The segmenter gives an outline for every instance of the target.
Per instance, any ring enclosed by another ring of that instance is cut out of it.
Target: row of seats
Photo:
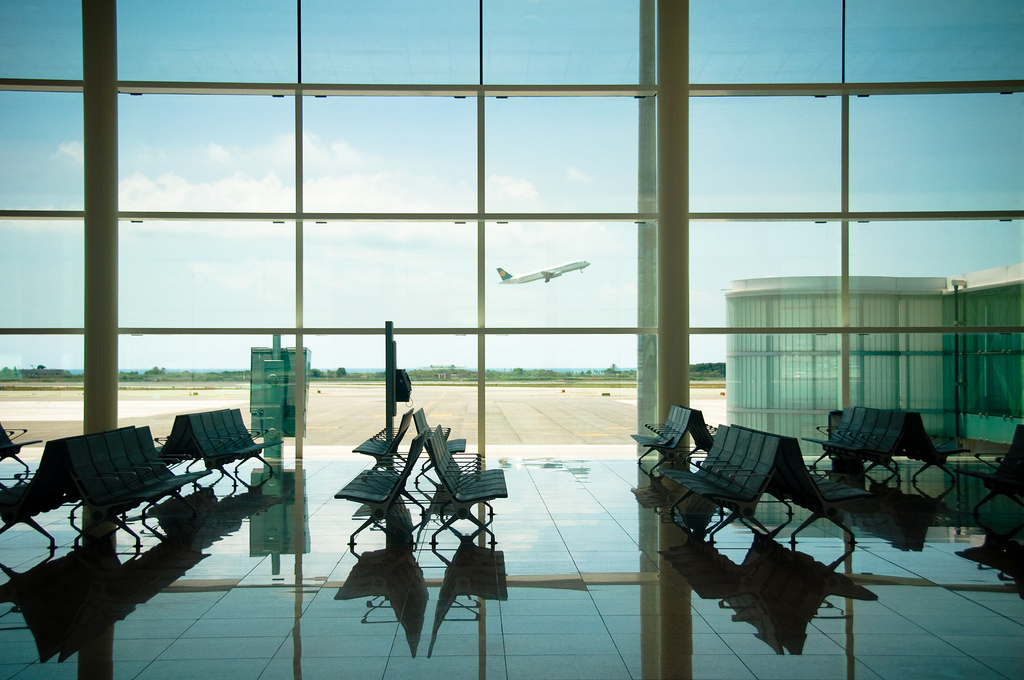
[[[426,524],[432,512],[440,516],[440,526],[431,536],[431,545],[436,547],[438,535],[447,528],[457,531],[452,527],[457,520],[468,520],[474,525],[473,538],[482,532],[490,536],[492,546],[497,542],[489,526],[494,517],[491,501],[508,496],[504,473],[501,469],[483,470],[478,454],[465,454],[465,439],[450,439],[450,430],[440,426],[430,428],[423,409],[404,413],[398,428],[393,432],[382,431],[353,450],[372,456],[375,462],[371,467],[361,472],[336,494],[335,498],[359,502],[366,507],[369,516],[350,536],[350,549],[355,553],[356,534],[373,525],[387,533],[389,542],[411,542],[413,532]],[[419,492],[424,479],[430,483],[430,489],[423,501],[416,497],[408,482],[425,448],[428,455],[414,481],[413,487]],[[406,454],[401,454],[400,448],[403,437],[414,421],[418,431]],[[486,521],[475,516],[471,509],[478,504],[484,504],[489,512]],[[412,521],[407,502],[420,508],[419,522]]]
[[[634,434],[635,441],[649,448],[639,459],[656,450],[660,455],[655,470],[665,462],[688,458],[699,451],[707,454],[694,468],[662,469],[661,474],[684,488],[684,493],[669,506],[687,527],[713,540],[714,534],[738,519],[774,537],[782,527],[769,531],[755,516],[757,504],[765,493],[786,504],[792,519],[792,503],[810,511],[808,518],[792,533],[792,537],[822,516],[839,526],[852,542],[853,536],[842,520],[842,507],[873,497],[872,491],[850,486],[816,473],[813,466],[805,466],[797,439],[734,425],[718,427],[712,438],[700,411],[672,405],[667,422],[647,427],[656,434]],[[911,412],[890,412],[858,407],[835,418],[826,440],[810,440],[822,444],[827,455],[869,462],[869,469],[877,464],[892,469],[892,456],[903,455],[926,463],[921,470],[933,464],[953,476],[944,465],[949,454],[965,450],[948,445],[936,447],[924,431],[919,414]],[[960,474],[981,478],[990,492],[975,509],[1000,493],[1023,505],[1018,497],[1024,494],[1024,426],[1018,426],[1011,449],[987,471],[956,470]],[[721,511],[721,520],[708,525],[715,510]]]
[[[245,428],[238,408],[176,416],[171,435],[163,446],[157,447],[149,427],[129,427],[47,441],[34,475],[20,474],[9,484],[0,484],[0,534],[22,522],[49,538],[51,554],[56,548],[55,539],[34,519],[41,514],[71,503],[71,524],[82,534],[94,535],[96,526],[112,527],[104,535],[120,528],[134,536],[137,552],[141,547],[141,537],[127,524],[126,513],[142,506],[142,524],[159,537],[160,532],[146,523],[146,508],[171,495],[184,501],[180,493],[184,485],[195,484],[213,470],[231,476],[237,490],[238,464],[255,457],[266,463],[259,455],[263,448]],[[174,472],[169,467],[180,462],[204,462],[205,470]],[[75,513],[80,510],[82,527],[75,526]],[[234,476],[224,466],[236,462]]]

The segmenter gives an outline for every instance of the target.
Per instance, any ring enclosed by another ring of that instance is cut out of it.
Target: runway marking
[[[584,433],[586,434],[580,434],[577,436],[586,437],[603,437],[612,436],[612,435],[605,433],[588,433],[590,434]]]

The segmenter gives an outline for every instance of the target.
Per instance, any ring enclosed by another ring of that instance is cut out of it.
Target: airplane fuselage
[[[513,276],[503,269],[498,267],[498,272],[502,279],[501,284],[517,284],[526,283],[542,279],[546,282],[558,277],[565,273],[577,270],[581,271],[585,268],[590,265],[590,262],[583,260],[563,264],[558,266],[529,273],[517,276]]]

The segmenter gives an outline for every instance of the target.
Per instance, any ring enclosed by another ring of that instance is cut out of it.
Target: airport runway
[[[488,445],[542,446],[634,446],[630,434],[637,432],[636,388],[582,387],[490,386],[486,387],[486,424]],[[385,427],[384,388],[380,385],[315,384],[310,388],[305,446],[354,446]],[[122,389],[119,394],[119,425],[149,425],[156,438],[168,435],[175,414],[238,407],[249,420],[248,386],[214,388],[176,386],[172,389]],[[8,428],[27,428],[29,439],[49,439],[80,434],[82,418],[82,390],[70,390],[0,391],[0,421]],[[399,414],[407,408],[424,408],[431,424],[451,427],[454,436],[465,438],[471,447],[478,443],[479,412],[476,386],[414,386],[412,403],[399,405]],[[707,423],[725,422],[725,397],[721,390],[693,389],[690,404],[704,412]]]

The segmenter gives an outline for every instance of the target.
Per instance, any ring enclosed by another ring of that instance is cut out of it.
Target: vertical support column
[[[116,0],[82,0],[83,41],[84,175],[84,419],[83,428],[85,433],[114,429],[117,425],[118,329],[118,152]]]
[[[84,203],[84,412],[83,433],[90,433],[113,429],[117,426],[118,301],[117,90],[116,0],[82,0],[83,61]],[[113,677],[113,652],[114,628],[111,624],[80,649],[77,677],[83,680]],[[88,518],[83,516],[83,526],[87,526]]]
[[[657,213],[657,97],[647,97],[637,101],[638,107],[638,211],[642,213]],[[656,328],[657,322],[658,223],[654,221],[637,224],[637,253],[638,327]],[[641,669],[643,677],[660,677],[661,630],[660,625],[661,586],[642,581],[640,587],[640,622]],[[657,334],[645,333],[637,336],[637,431],[643,431],[643,423],[658,420],[658,385]],[[639,0],[639,63],[638,82],[642,85],[656,85],[657,78],[656,0]],[[654,512],[641,510],[637,515],[638,535],[643,555],[652,554],[660,548],[660,516]],[[659,566],[642,557],[638,565],[638,572],[656,572]],[[643,470],[637,468],[637,487],[650,484]]]
[[[851,320],[850,309],[849,231],[849,123],[849,95],[844,94],[842,98],[841,121],[841,213],[844,218],[841,225],[841,241],[840,294],[841,324],[844,329],[849,328]],[[840,407],[844,409],[850,407],[850,333],[845,331],[840,338]]]
[[[643,213],[657,213],[657,98],[646,97],[638,100],[638,212]],[[638,306],[637,323],[640,328],[655,328],[657,324],[657,266],[658,226],[655,222],[642,222],[637,225],[637,276]],[[637,431],[641,431],[644,423],[658,421],[657,386],[657,336],[653,334],[640,334],[637,338]],[[656,0],[641,0],[639,10],[639,84],[644,85],[656,85],[657,76]]]
[[[688,405],[689,401],[689,299],[688,218],[689,195],[688,172],[689,95],[688,62],[688,0],[661,0],[658,4],[657,48],[658,64],[658,124],[657,141],[658,163],[658,407],[660,418],[666,417],[670,404]]]

